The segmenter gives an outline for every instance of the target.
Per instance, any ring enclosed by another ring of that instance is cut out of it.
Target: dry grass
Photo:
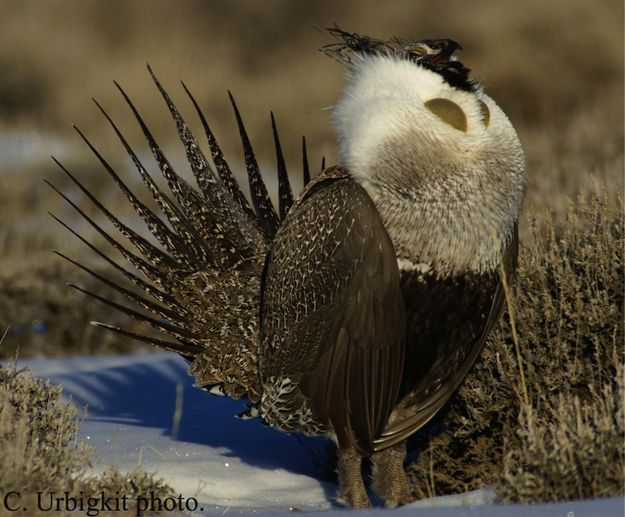
[[[82,274],[72,267],[51,256],[47,267],[42,265],[10,274],[0,273],[0,309],[2,328],[7,330],[5,338],[0,347],[0,358],[6,358],[42,355],[53,356],[72,354],[111,354],[131,351],[146,347],[108,332],[103,332],[90,324],[91,321],[116,321],[131,329],[138,329],[138,323],[110,308],[68,287],[65,283],[72,281],[94,292],[103,294],[103,284]],[[127,302],[124,298],[106,291],[106,295],[113,298],[118,302]],[[109,271],[100,271],[105,276],[111,276]]]
[[[113,134],[88,100],[93,95],[136,137],[137,132],[111,81],[117,78],[137,102],[161,141],[174,142],[173,127],[143,66],[148,60],[197,127],[197,122],[177,81],[183,79],[198,98],[228,156],[240,162],[240,146],[225,92],[228,87],[236,94],[262,164],[274,164],[268,113],[273,109],[282,130],[288,163],[299,166],[299,138],[307,134],[315,163],[325,154],[330,164],[336,161],[335,137],[327,108],[335,102],[344,82],[342,67],[316,51],[329,37],[316,30],[337,22],[346,28],[380,37],[453,37],[465,46],[461,57],[513,120],[528,153],[531,173],[530,205],[554,203],[553,192],[573,196],[589,187],[588,174],[596,174],[597,161],[618,159],[623,139],[623,2],[570,0],[565,9],[555,0],[528,0],[522,3],[476,0],[468,6],[458,0],[446,0],[425,7],[408,0],[395,1],[392,8],[373,0],[303,2],[299,0],[180,2],[165,0],[110,1],[86,0],[33,1],[5,0],[0,25],[0,128],[49,134],[61,142],[38,141],[35,146],[55,149],[63,160],[93,164],[68,126],[76,122],[114,157],[121,154]],[[621,173],[602,168],[608,188],[621,186]],[[0,172],[23,173],[20,164],[1,164]],[[29,162],[34,150],[32,145],[23,152]]]
[[[87,471],[92,464],[92,449],[76,439],[79,423],[75,407],[59,402],[62,387],[54,387],[13,368],[0,365],[0,493],[4,494],[13,491],[22,493],[21,504],[23,508],[36,508],[36,491],[61,493],[67,492],[74,497],[97,497],[102,491],[112,497],[116,492],[127,495],[129,503],[135,502],[138,496],[145,497],[152,492],[158,497],[169,497],[173,492],[163,481],[139,469],[124,475],[114,468],[110,468],[99,476],[90,476]],[[11,514],[3,506],[0,514]]]
[[[571,205],[564,224],[555,225],[548,215],[532,218],[531,236],[522,247],[514,300],[522,369],[525,374],[529,401],[527,405],[508,316],[504,319],[478,364],[442,416],[416,441],[421,450],[417,459],[409,468],[418,496],[459,492],[487,485],[494,486],[503,500],[533,502],[588,498],[622,494],[625,481],[624,462],[625,419],[623,400],[625,396],[623,355],[623,216],[620,209],[611,204],[606,193],[602,192],[587,201],[580,199]]]

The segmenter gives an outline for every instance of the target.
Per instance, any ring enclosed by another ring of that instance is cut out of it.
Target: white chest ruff
[[[368,193],[375,204],[399,256],[415,264],[429,264],[436,274],[445,276],[467,272],[483,273],[495,269],[500,262],[503,250],[510,240],[520,212],[525,190],[525,161],[517,135],[504,113],[482,90],[464,91],[447,84],[437,73],[398,59],[377,56],[360,60],[350,76],[350,82],[333,113],[339,137],[341,163]],[[425,104],[432,99],[442,99],[453,103],[467,117],[466,131],[456,129],[432,113]],[[479,105],[486,106],[490,115],[485,123]]]
[[[450,199],[448,195],[433,195],[432,199],[417,203],[391,196],[372,192],[372,196],[395,248],[398,258],[398,265],[401,271],[414,272],[421,275],[434,274],[438,276],[449,276],[468,272],[483,273],[489,272],[498,267],[503,251],[510,240],[517,215],[515,211],[499,211],[494,209],[487,196],[467,202],[460,203]]]

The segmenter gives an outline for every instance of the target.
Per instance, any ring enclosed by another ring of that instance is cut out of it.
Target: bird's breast
[[[503,251],[509,242],[518,216],[514,210],[508,210],[490,194],[463,192],[456,194],[452,191],[423,193],[418,196],[399,196],[386,192],[378,192],[374,190],[371,195],[395,249],[400,270],[417,274],[428,273],[440,278],[460,275],[468,272],[479,274],[491,272],[498,267]]]
[[[403,386],[404,393],[411,392],[420,394],[418,398],[425,397],[449,381],[452,376],[457,373],[486,328],[499,278],[496,272],[480,274],[468,273],[441,278],[422,268],[404,268],[400,270],[402,292],[405,302],[407,323],[406,332],[406,353]]]

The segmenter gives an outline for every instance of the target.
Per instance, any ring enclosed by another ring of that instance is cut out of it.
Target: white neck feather
[[[438,74],[408,61],[389,56],[364,56],[355,62],[349,73],[349,82],[333,113],[340,146],[340,162],[367,191],[375,203],[394,243],[398,256],[414,262],[431,264],[442,274],[457,274],[468,270],[482,272],[493,269],[499,262],[502,244],[506,244],[519,215],[525,190],[525,163],[521,147],[515,132],[504,113],[480,88],[471,93],[452,87]],[[467,118],[467,132],[461,131],[442,121],[423,104],[434,98],[448,99],[460,107]],[[489,124],[485,127],[480,101],[486,105],[490,114]]]

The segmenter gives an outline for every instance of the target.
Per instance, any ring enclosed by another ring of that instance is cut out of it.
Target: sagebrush
[[[71,496],[97,496],[102,492],[113,495],[117,492],[128,496],[129,503],[135,502],[138,496],[145,497],[152,493],[163,498],[172,495],[172,490],[161,480],[139,468],[129,473],[122,473],[113,466],[98,476],[90,475],[89,468],[93,465],[92,448],[77,439],[79,420],[76,408],[59,400],[62,388],[45,383],[14,367],[0,365],[0,493],[19,492],[21,496],[20,503],[23,508],[36,509],[36,492],[56,492],[61,494],[67,491]],[[12,514],[0,505],[0,514]]]

